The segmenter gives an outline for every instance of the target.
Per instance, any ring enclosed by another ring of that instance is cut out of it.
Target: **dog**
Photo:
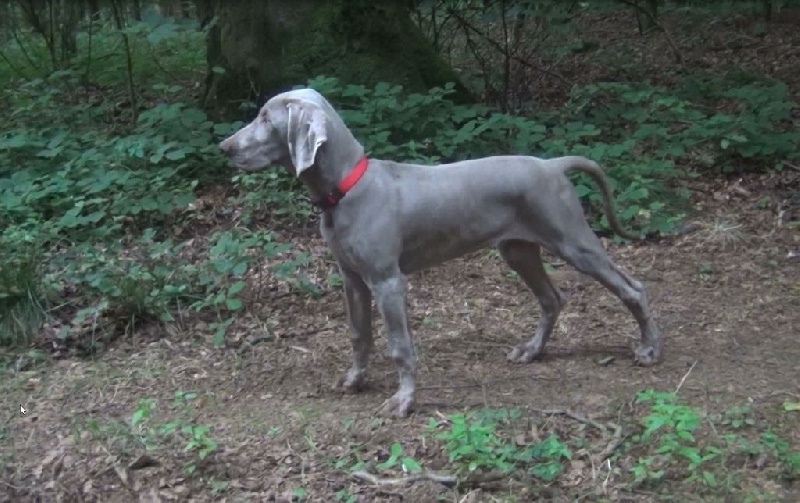
[[[654,365],[661,357],[663,341],[655,322],[642,284],[613,263],[587,222],[583,209],[567,174],[574,169],[588,174],[601,188],[606,215],[613,230],[625,238],[637,238],[622,229],[613,206],[609,184],[600,166],[585,157],[567,156],[547,160],[529,156],[497,156],[429,166],[366,158],[364,149],[329,102],[313,89],[299,89],[275,95],[261,108],[257,117],[218,145],[231,163],[242,170],[257,170],[279,164],[301,179],[322,216],[319,225],[342,274],[353,353],[352,364],[339,383],[347,390],[358,391],[364,384],[373,341],[371,326],[371,305],[373,296],[387,330],[389,352],[400,373],[398,390],[382,405],[384,413],[405,418],[414,407],[416,360],[407,311],[407,275],[489,246],[496,247],[508,266],[516,272],[538,299],[542,313],[533,338],[510,351],[509,361],[527,363],[541,355],[566,299],[552,283],[541,261],[542,246],[585,274],[594,278],[621,300],[638,322],[642,341],[634,351],[634,361],[641,365]]]

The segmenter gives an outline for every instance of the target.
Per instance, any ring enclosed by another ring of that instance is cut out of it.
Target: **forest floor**
[[[800,482],[785,474],[780,454],[729,450],[704,468],[715,480],[684,482],[692,472],[678,454],[655,453],[651,471],[665,470],[659,480],[635,484],[631,472],[648,446],[636,436],[651,409],[635,397],[643,390],[677,392],[678,402],[700,412],[693,445],[719,445],[728,433],[753,442],[772,432],[796,452],[800,445],[800,373],[800,233],[786,206],[800,185],[800,172],[789,171],[692,181],[695,225],[679,235],[632,244],[606,243],[614,261],[644,283],[666,341],[663,364],[648,368],[633,366],[631,349],[638,327],[620,302],[595,282],[560,267],[553,276],[569,299],[542,360],[524,366],[505,361],[510,347],[531,336],[540,312],[534,298],[492,251],[479,252],[411,277],[409,304],[419,361],[417,408],[408,419],[383,418],[375,412],[396,387],[396,369],[388,358],[379,316],[375,315],[376,348],[366,391],[356,395],[343,394],[334,385],[350,363],[342,294],[334,287],[317,299],[278,285],[268,290],[232,327],[231,344],[215,349],[199,320],[145,328],[91,359],[64,358],[46,366],[7,374],[0,403],[9,418],[0,433],[4,440],[0,501],[529,501],[540,499],[551,501],[746,501],[796,501]],[[350,468],[363,460],[362,470],[383,477],[403,477],[402,462],[388,463],[395,443],[425,470],[456,473],[439,434],[452,430],[459,412],[485,408],[500,409],[516,415],[498,423],[498,433],[513,446],[535,443],[554,433],[571,451],[571,459],[562,460],[563,471],[551,482],[518,473],[495,478],[464,475],[456,488],[431,480],[374,483],[354,478]],[[793,26],[776,22],[763,38],[753,38],[735,24],[713,27],[720,40],[739,40],[742,46],[682,54],[691,65],[728,58],[791,82],[797,100],[800,42]],[[593,19],[584,35],[670,58],[664,37],[636,35],[627,19]],[[333,270],[314,221],[280,228],[281,237],[314,255],[320,278]],[[206,459],[194,459],[169,437],[170,427],[186,428],[200,444],[213,440],[217,447]],[[579,56],[561,63],[560,74],[592,80],[591,63]],[[609,447],[613,456],[598,463],[595,455]],[[652,75],[669,63],[653,61]],[[565,409],[573,414],[549,414],[545,409]]]

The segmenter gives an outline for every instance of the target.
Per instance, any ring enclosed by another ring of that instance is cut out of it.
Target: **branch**
[[[447,487],[464,486],[478,486],[492,483],[509,478],[507,474],[500,473],[476,474],[472,474],[463,479],[458,479],[455,475],[426,471],[404,477],[400,477],[388,478],[380,477],[365,471],[356,471],[351,474],[351,477],[360,482],[366,483],[377,486],[395,486],[410,485],[422,481],[432,481],[443,485]]]
[[[451,10],[450,13],[459,23],[482,38],[496,50],[504,54],[505,54],[505,48],[496,41],[478,29],[460,15],[455,12],[455,10]],[[576,84],[557,73],[544,67],[535,65],[524,59],[518,56],[512,56],[512,60],[530,69],[541,71],[557,78],[563,82],[571,86]]]

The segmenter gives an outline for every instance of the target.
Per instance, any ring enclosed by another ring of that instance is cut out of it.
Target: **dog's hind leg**
[[[555,245],[555,251],[564,259],[579,271],[594,278],[620,299],[633,315],[638,323],[641,334],[641,344],[635,351],[635,361],[642,365],[651,365],[657,363],[661,355],[663,342],[655,323],[643,285],[620,269],[607,255],[600,241],[587,225],[582,229],[574,229],[569,238]]]
[[[554,327],[560,312],[565,302],[564,296],[553,284],[544,268],[541,257],[541,250],[539,245],[531,242],[516,240],[502,241],[497,248],[506,262],[522,279],[532,292],[536,295],[541,307],[541,315],[534,337],[527,342],[514,348],[508,355],[509,361],[524,363],[529,363],[541,354]]]
[[[373,340],[371,322],[372,315],[371,306],[372,297],[369,289],[362,279],[355,273],[341,270],[344,284],[348,321],[351,339],[353,355],[352,365],[340,381],[340,385],[351,391],[358,391],[362,388],[366,375],[369,357],[373,347]]]

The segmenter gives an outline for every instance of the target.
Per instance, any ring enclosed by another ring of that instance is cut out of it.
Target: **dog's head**
[[[331,107],[320,94],[310,89],[303,89],[279,94],[271,99],[263,106],[254,120],[219,144],[220,148],[236,167],[246,170],[257,170],[277,164],[292,168],[297,176],[314,164],[318,150],[327,140],[328,120],[326,110]]]

